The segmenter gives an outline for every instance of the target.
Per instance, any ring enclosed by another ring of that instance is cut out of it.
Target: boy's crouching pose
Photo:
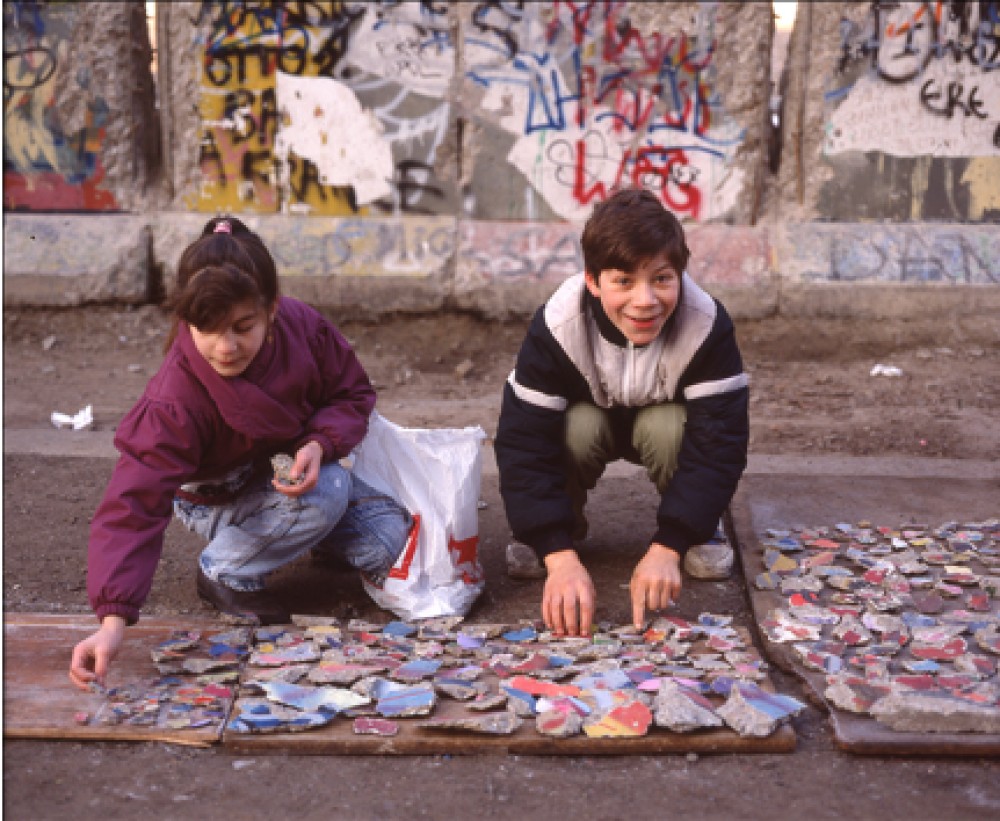
[[[634,624],[641,627],[647,612],[671,606],[681,592],[681,557],[707,549],[745,467],[748,442],[748,385],[731,320],[722,305],[695,284],[685,272],[689,254],[681,225],[651,192],[631,189],[618,192],[594,209],[581,238],[586,273],[570,277],[535,315],[504,391],[495,446],[506,513],[517,543],[507,548],[510,575],[547,575],[542,602],[543,621],[557,634],[589,634],[595,607],[594,585],[573,546],[588,530],[583,511],[587,495],[610,462],[620,459],[643,465],[661,496],[650,546],[634,570],[630,586]],[[692,554],[684,563],[690,573],[706,561]]]

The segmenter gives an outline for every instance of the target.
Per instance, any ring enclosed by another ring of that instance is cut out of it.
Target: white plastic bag
[[[414,516],[415,524],[405,547],[385,581],[378,586],[362,574],[364,588],[378,605],[406,620],[465,614],[484,588],[484,575],[478,557],[478,504],[481,480],[481,444],[486,435],[480,427],[457,429],[413,429],[397,426],[375,412],[371,417],[366,437],[354,452],[353,472],[374,488],[395,498]]]

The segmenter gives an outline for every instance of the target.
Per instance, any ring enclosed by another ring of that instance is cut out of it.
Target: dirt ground
[[[681,815],[694,818],[995,817],[1000,813],[1000,766],[990,760],[856,757],[837,751],[823,713],[811,706],[794,724],[800,742],[793,755],[542,758],[484,756],[395,758],[262,756],[238,759],[221,749],[195,750],[164,745],[17,741],[4,742],[4,808],[11,818],[130,818],[140,813],[167,818],[377,818],[550,817],[555,813],[589,819]],[[997,461],[1000,450],[1000,316],[889,323],[773,319],[738,323],[738,336],[752,383],[752,455],[840,455]],[[111,431],[158,366],[168,323],[158,307],[130,309],[104,307],[63,311],[3,311],[3,430],[51,430],[49,415],[93,406],[96,431]],[[501,391],[527,322],[489,323],[464,315],[387,318],[374,325],[332,317],[351,340],[379,390],[379,410],[398,424],[434,427],[480,425],[493,436]],[[86,612],[85,553],[88,523],[112,468],[112,459],[5,453],[3,480],[3,590],[5,611]],[[583,550],[603,594],[597,618],[620,622],[628,618],[625,595],[616,595],[639,555],[655,499],[645,482],[602,482],[591,503],[592,533]],[[483,479],[480,540],[488,588],[471,615],[492,621],[536,616],[540,585],[507,580],[501,554],[508,537],[494,474]],[[274,588],[308,612],[370,616],[375,610],[352,575],[303,562],[281,573]],[[194,592],[193,570],[198,541],[173,523],[146,612],[165,614],[205,613]],[[750,619],[743,579],[738,575],[726,583],[690,583],[680,603],[681,616],[712,610]],[[797,681],[775,671],[779,689],[803,697]],[[901,368],[897,378],[869,374],[876,363]]]

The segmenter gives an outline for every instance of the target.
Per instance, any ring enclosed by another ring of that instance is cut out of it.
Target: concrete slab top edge
[[[1000,481],[1000,464],[992,460],[966,460],[892,456],[784,455],[751,454],[745,476],[766,475],[925,478],[935,478]],[[33,429],[6,429],[3,433],[3,455],[35,455],[44,457],[117,458],[113,443],[113,431],[80,431]],[[621,478],[640,478],[645,474],[642,467],[622,462],[610,465],[605,476]],[[496,476],[497,470],[493,447],[487,442],[483,447],[483,476]]]

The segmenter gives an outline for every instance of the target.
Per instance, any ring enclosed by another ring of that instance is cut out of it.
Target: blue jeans
[[[412,522],[409,513],[392,499],[378,493],[337,463],[322,466],[316,487],[301,497],[291,498],[275,490],[267,476],[258,480],[230,504],[213,506],[201,505],[178,499],[174,503],[175,514],[187,528],[210,541],[199,558],[199,565],[207,577],[235,590],[254,591],[263,589],[265,576],[314,549],[333,551],[357,568],[376,577],[387,574],[404,546]]]

